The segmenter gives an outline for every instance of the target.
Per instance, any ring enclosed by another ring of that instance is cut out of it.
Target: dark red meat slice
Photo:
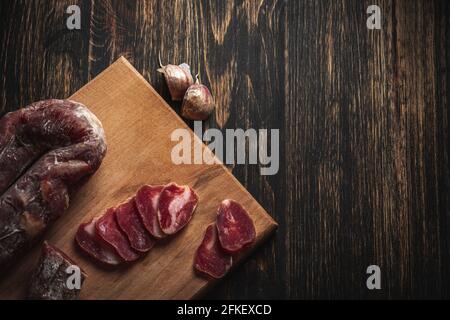
[[[132,249],[129,241],[124,233],[120,229],[117,223],[114,208],[109,208],[103,216],[99,217],[96,223],[96,230],[98,234],[101,238],[112,246],[113,246],[117,253],[123,260],[128,261],[133,261],[138,259],[139,255]]]
[[[120,228],[127,236],[132,248],[140,252],[146,252],[150,250],[155,244],[155,240],[151,238],[144,226],[141,220],[133,197],[126,202],[118,206],[115,211],[118,224]]]
[[[90,220],[89,222],[81,224],[78,229],[75,238],[77,243],[83,250],[85,252],[92,257],[101,262],[108,265],[118,265],[124,261],[116,252],[112,246],[107,243],[97,234],[96,229],[96,223],[99,217],[97,217]]]
[[[158,212],[158,207],[160,194],[164,186],[155,186],[145,185],[139,189],[135,197],[136,205],[145,227],[152,236],[159,239],[163,238],[166,236],[162,231],[159,224],[157,210]]]
[[[179,186],[175,183],[171,183],[164,187],[164,188],[161,192],[159,200],[158,213],[158,219],[162,232],[167,235],[171,235],[176,233],[184,227],[185,227],[192,217],[197,206],[198,200],[197,194],[188,186]]]
[[[223,201],[220,205],[218,210],[216,223],[220,242],[223,249],[230,253],[236,253],[246,246],[250,244],[255,240],[256,234],[253,221],[245,209],[240,204],[233,200],[227,200]]]
[[[30,285],[28,289],[28,298],[38,300],[73,300],[78,299],[79,294],[86,275],[84,271],[71,259],[64,253],[55,247],[45,242],[44,242],[41,255],[37,265],[32,274]],[[80,288],[72,287],[67,287],[67,281],[72,274],[65,271],[72,266],[77,266],[80,271]]]
[[[98,169],[106,153],[106,145],[103,128],[98,119],[82,104],[67,100],[47,100],[35,103],[27,107],[5,115],[0,122],[0,271],[7,267],[47,230],[50,225],[69,207],[69,194],[78,182],[92,174]]]
[[[194,265],[197,270],[201,272],[214,278],[220,278],[224,276],[232,266],[232,256],[224,251],[221,247],[218,239],[216,227],[214,224],[207,227],[204,238],[196,253]]]

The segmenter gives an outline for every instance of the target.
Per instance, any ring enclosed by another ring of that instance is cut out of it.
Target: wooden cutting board
[[[235,260],[240,261],[274,231],[278,225],[223,165],[174,165],[171,160],[171,150],[177,143],[171,141],[171,134],[176,128],[189,128],[125,58],[121,58],[76,93],[70,98],[86,104],[103,123],[108,143],[108,151],[101,167],[72,198],[69,210],[55,224],[46,235],[46,239],[70,255],[88,274],[81,295],[81,299],[188,299],[200,296],[214,283],[194,273],[193,260],[195,252],[202,240],[206,227],[215,220],[216,209],[221,201],[226,198],[236,199],[249,211],[255,223],[257,235],[256,243]],[[134,194],[142,184],[164,184],[172,181],[190,185],[198,192],[200,200],[197,210],[189,225],[172,239],[160,243],[141,259],[129,266],[105,270],[83,254],[74,243],[74,235],[80,223],[102,213],[108,207],[115,206]],[[40,243],[6,274],[1,275],[0,298],[7,299],[23,298],[30,273],[36,263],[41,248]],[[210,152],[196,136],[193,141]]]

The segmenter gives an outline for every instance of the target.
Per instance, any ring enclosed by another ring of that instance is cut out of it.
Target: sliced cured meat
[[[198,200],[197,194],[188,186],[180,186],[175,183],[170,183],[161,191],[158,208],[158,219],[162,232],[167,235],[171,235],[174,234],[186,226],[192,217],[197,206]]]
[[[84,178],[94,173],[99,167],[106,153],[106,145],[103,128],[99,120],[82,104],[67,100],[45,100],[6,115],[0,121],[0,271],[8,266],[36,240],[69,206],[69,195],[74,185]]]
[[[145,185],[139,189],[135,197],[135,201],[140,215],[145,227],[150,234],[154,237],[160,239],[166,236],[162,231],[159,224],[158,217],[158,207],[160,194],[164,186],[155,186]]]
[[[96,230],[99,236],[113,247],[121,258],[126,261],[133,261],[138,259],[139,255],[132,249],[129,241],[124,233],[120,229],[117,223],[114,208],[109,208],[103,216],[99,217],[96,223]]]
[[[30,285],[28,289],[28,298],[38,300],[74,300],[78,298],[82,285],[86,277],[86,273],[71,259],[64,253],[55,247],[44,241],[41,256],[37,265],[32,274]],[[69,278],[77,271],[69,269],[69,267],[78,268],[80,279],[79,283],[73,282]]]
[[[232,256],[222,249],[218,238],[216,226],[212,223],[206,230],[203,240],[196,253],[194,264],[195,268],[199,271],[214,278],[220,278],[224,276],[232,266]]]
[[[141,220],[133,197],[126,202],[122,204],[117,207],[115,212],[118,224],[120,228],[127,236],[132,248],[140,252],[146,252],[150,250],[154,245],[156,241],[153,239],[151,237],[145,228]]]
[[[97,260],[105,264],[110,265],[118,265],[123,262],[123,259],[118,255],[113,247],[107,243],[97,234],[96,229],[96,224],[98,217],[90,220],[89,222],[81,224],[78,229],[75,238],[77,243],[85,253]]]
[[[223,249],[230,253],[236,253],[246,246],[250,244],[255,240],[256,234],[253,221],[245,209],[236,201],[227,199],[220,204],[217,214],[217,219],[216,223],[220,242]]]

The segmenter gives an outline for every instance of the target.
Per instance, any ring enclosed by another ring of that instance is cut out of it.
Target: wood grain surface
[[[193,265],[195,253],[203,238],[207,226],[215,222],[219,204],[225,199],[236,199],[247,209],[255,224],[256,234],[255,244],[233,258],[235,266],[275,231],[276,223],[222,164],[175,165],[171,158],[172,149],[179,142],[171,140],[171,133],[178,129],[186,129],[191,141],[191,155],[199,147],[202,154],[213,157],[211,151],[198,139],[194,139],[194,134],[125,58],[121,57],[98,76],[69,98],[87,105],[103,124],[108,146],[108,150],[100,168],[71,199],[70,207],[45,236],[47,240],[74,259],[88,275],[80,295],[81,299],[186,299],[201,297],[216,282],[196,274]],[[107,208],[116,207],[135,195],[140,186],[147,184],[163,185],[174,181],[181,185],[190,185],[199,196],[199,203],[194,215],[188,226],[174,236],[161,241],[147,254],[134,263],[119,268],[104,268],[82,253],[75,244],[74,237],[80,224],[104,213]],[[0,278],[0,299],[19,299],[26,296],[27,280],[35,265],[41,248],[37,244],[19,263]]]
[[[209,298],[449,298],[450,290],[449,108],[450,94],[450,3],[445,0],[320,0],[272,0],[204,1],[200,0],[136,1],[81,0],[1,1],[0,56],[0,106],[4,113],[39,99],[69,96],[107,67],[121,55],[125,56],[167,100],[169,91],[155,71],[159,51],[165,62],[189,62],[216,97],[217,110],[206,126],[220,128],[277,128],[281,130],[281,165],[276,176],[261,176],[257,165],[237,165],[229,168],[267,211],[273,212],[280,225],[277,236],[210,294]],[[65,7],[77,3],[82,9],[82,26],[80,31],[69,31],[65,26]],[[366,267],[372,264],[380,265],[382,272],[382,290],[369,291],[366,287]],[[382,10],[382,30],[366,29],[367,6],[378,3]],[[179,111],[179,104],[171,104],[175,111]]]

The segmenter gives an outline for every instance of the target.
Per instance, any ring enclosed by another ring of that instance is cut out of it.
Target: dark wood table
[[[450,298],[450,293],[449,103],[450,99],[450,3],[446,1],[409,0],[287,1],[99,1],[1,1],[0,56],[0,103],[2,114],[41,99],[69,96],[123,54],[166,99],[169,95],[161,76],[156,73],[158,52],[166,62],[188,62],[215,94],[217,109],[207,126],[223,129],[230,128],[281,129],[280,172],[273,176],[260,176],[259,165],[237,165],[230,169],[255,197],[280,223],[278,234],[212,291],[209,298]],[[81,30],[67,30],[65,9],[71,4],[79,4],[82,16]],[[382,30],[368,30],[366,8],[374,2],[382,8]],[[370,291],[366,286],[366,268],[373,263],[381,267],[382,289]]]

